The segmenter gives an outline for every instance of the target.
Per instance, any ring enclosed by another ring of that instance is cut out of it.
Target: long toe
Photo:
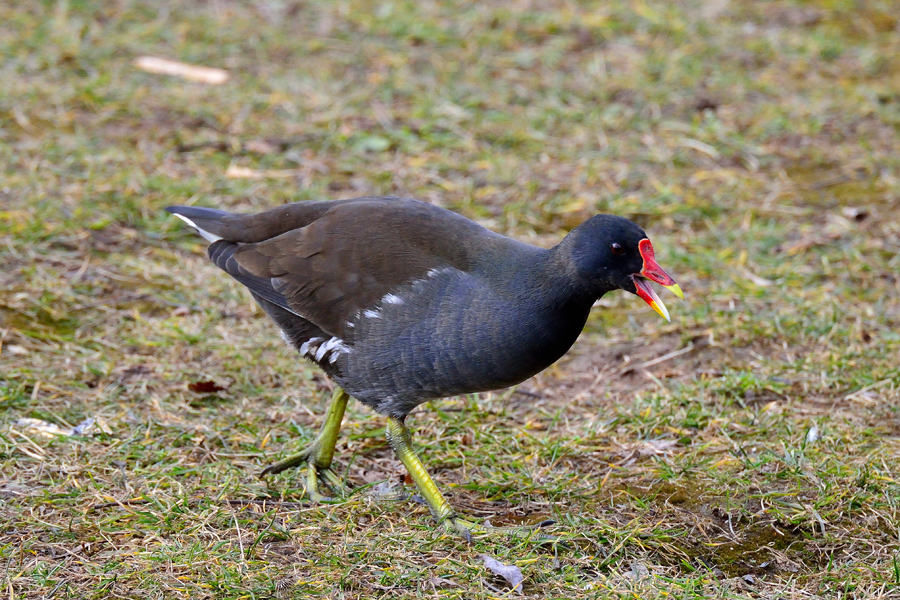
[[[342,498],[346,496],[347,492],[346,488],[338,475],[328,467],[324,467],[318,466],[313,463],[307,463],[307,470],[306,493],[310,500],[314,502],[319,502],[332,501],[337,498],[326,496],[320,491],[320,484],[324,482],[331,492]]]
[[[457,517],[451,517],[446,519],[441,523],[441,527],[449,533],[461,536],[468,543],[472,543],[474,536],[484,533],[484,528],[473,522]]]
[[[495,527],[482,525],[460,517],[452,517],[445,520],[442,525],[447,531],[462,536],[469,544],[476,537],[483,537],[500,535],[512,537],[522,540],[534,541],[542,543],[552,543],[560,540],[548,532],[544,529],[556,523],[549,519],[533,525],[524,525]]]
[[[279,473],[291,468],[306,464],[306,494],[309,499],[314,502],[330,501],[336,499],[321,493],[320,488],[320,483],[324,483],[334,495],[340,498],[346,497],[350,491],[340,476],[330,467],[320,466],[321,456],[321,444],[317,441],[299,453],[290,456],[274,464],[270,465],[261,471],[260,476]],[[330,456],[327,460],[330,464]]]
[[[347,496],[351,493],[351,489],[345,484],[343,480],[335,471],[330,468],[318,469],[318,474],[332,492],[339,497],[343,498]]]
[[[274,464],[265,467],[260,473],[260,477],[261,477],[271,474],[278,474],[288,469],[297,467],[307,462],[310,456],[310,449],[307,449],[299,453],[292,455]]]

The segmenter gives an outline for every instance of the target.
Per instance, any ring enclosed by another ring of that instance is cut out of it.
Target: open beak
[[[633,274],[632,278],[636,287],[637,295],[650,305],[653,309],[668,321],[670,321],[668,310],[648,281],[653,281],[668,289],[679,298],[684,299],[683,293],[680,287],[668,273],[656,262],[652,245],[649,239],[642,239],[639,244],[639,249],[643,262],[643,267],[640,273]]]

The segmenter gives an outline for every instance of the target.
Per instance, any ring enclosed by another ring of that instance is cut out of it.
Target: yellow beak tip
[[[668,289],[681,300],[684,300],[684,294],[679,285],[677,283],[669,286],[664,286]]]
[[[671,318],[664,304],[660,301],[658,302],[652,302],[650,305],[658,314],[667,320],[667,322],[671,322]]]

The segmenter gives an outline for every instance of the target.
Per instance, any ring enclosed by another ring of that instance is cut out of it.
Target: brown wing
[[[481,240],[488,243],[499,236],[456,214],[422,202],[403,199],[366,199],[350,203],[335,203],[307,225],[261,242],[242,245],[234,253],[233,258],[244,271],[256,277],[269,279],[274,290],[283,297],[289,310],[309,320],[327,333],[346,339],[352,339],[346,323],[363,311],[376,306],[385,296],[408,282],[426,277],[429,270],[451,267],[465,271],[471,267]]]

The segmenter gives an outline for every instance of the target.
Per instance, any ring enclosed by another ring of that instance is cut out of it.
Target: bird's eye
[[[617,243],[612,243],[610,248],[612,253],[616,255],[620,255],[624,254],[625,251],[621,244]]]

